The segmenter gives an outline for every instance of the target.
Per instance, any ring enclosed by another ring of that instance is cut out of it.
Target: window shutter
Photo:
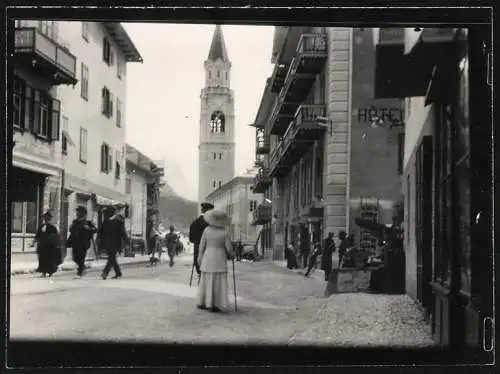
[[[107,52],[106,54],[107,47],[106,49],[107,45],[107,41],[106,37],[103,37],[103,60],[106,61],[107,61]]]
[[[104,142],[101,146],[101,171],[105,171],[105,145]]]
[[[112,150],[108,148],[108,152],[107,157],[108,155],[108,161],[107,170],[108,172],[113,170],[113,163],[112,165],[113,159]]]
[[[51,118],[50,137],[51,140],[59,140],[60,136],[60,101],[53,98],[52,103],[52,114]]]
[[[109,93],[109,116],[110,118],[113,117],[113,106],[114,98],[112,93],[110,91]]]
[[[107,102],[106,95],[106,89],[104,86],[102,89],[102,95],[101,112],[104,114],[106,114],[106,106]]]

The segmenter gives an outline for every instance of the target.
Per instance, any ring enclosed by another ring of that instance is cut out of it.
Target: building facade
[[[488,59],[491,52],[491,33],[476,27],[468,29],[456,28],[381,29],[377,31],[377,74],[376,96],[385,98],[406,97],[405,126],[405,143],[403,169],[405,213],[406,292],[424,307],[431,319],[434,338],[440,345],[454,347],[463,351],[487,353],[491,352],[493,339],[492,317],[493,287],[491,228],[491,169],[484,165],[491,165],[491,104],[492,92],[489,83]]]
[[[126,196],[125,201],[127,208],[125,218],[126,227],[131,238],[147,243],[149,240],[151,227],[150,220],[153,224],[157,223],[155,219],[158,212],[158,204],[159,194],[165,170],[135,148],[127,144],[126,147],[126,169],[125,192]]]
[[[200,133],[199,156],[199,187],[198,199],[201,204],[209,194],[229,181],[234,177],[235,169],[235,161],[234,94],[230,87],[231,62],[229,60],[221,27],[217,25],[215,29],[208,57],[204,64],[205,70],[205,86],[201,91]]]
[[[240,176],[235,177],[218,188],[207,196],[206,200],[214,205],[216,209],[225,211],[231,219],[231,224],[229,228],[230,238],[234,241],[241,240],[242,242],[255,244],[258,238],[259,232],[259,228],[252,224],[254,212],[257,208],[258,203],[261,199],[261,195],[253,191],[253,184],[255,172],[251,170]]]
[[[57,21],[15,21],[13,58],[8,62],[13,64],[14,72],[12,92],[12,109],[9,121],[13,127],[12,162],[8,182],[9,199],[11,203],[11,247],[14,252],[35,251],[33,239],[40,224],[42,213],[50,209],[53,215],[53,223],[59,224],[61,213],[61,191],[63,175],[60,138],[61,104],[57,94],[58,89],[65,85],[69,89],[77,83],[76,60],[75,53],[61,39]]]
[[[402,102],[398,99],[374,99],[375,53],[374,39],[370,29],[328,28],[318,27],[276,27],[272,58],[274,70],[266,86],[254,126],[257,131],[257,162],[261,167],[253,189],[264,194],[263,202],[272,206],[272,216],[262,221],[265,247],[273,248],[273,259],[283,260],[285,246],[290,243],[310,248],[314,241],[323,239],[329,231],[337,234],[342,230],[354,234],[357,245],[368,250],[376,250],[377,242],[370,233],[360,230],[354,223],[355,218],[365,218],[384,224],[392,224],[394,207],[401,198],[399,160],[402,156],[402,131],[399,125],[402,117]]]
[[[126,205],[125,181],[126,177],[126,143],[125,139],[126,127],[126,90],[127,62],[142,62],[141,56],[123,27],[120,23],[96,22],[59,22],[60,32],[64,34],[77,57],[76,66],[77,85],[65,87],[58,91],[58,96],[61,103],[61,117],[62,137],[63,193],[61,231],[64,237],[73,218],[76,206],[83,205],[87,207],[89,219],[100,225],[103,218],[102,213],[104,207],[119,204]]]

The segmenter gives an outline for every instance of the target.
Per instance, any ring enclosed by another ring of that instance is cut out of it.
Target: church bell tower
[[[231,64],[229,60],[223,35],[221,25],[216,25],[207,59],[204,63],[205,73],[205,86],[201,91],[200,131],[199,156],[199,176],[198,197],[199,203],[203,202],[210,193],[233,178],[235,173],[235,140],[234,117],[234,94],[230,87],[230,78]]]

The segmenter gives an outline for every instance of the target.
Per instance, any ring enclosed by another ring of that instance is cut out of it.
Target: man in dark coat
[[[336,248],[334,240],[334,233],[330,232],[327,237],[324,241],[324,249],[321,263],[321,267],[325,274],[325,281],[328,281],[330,272],[331,272],[332,268],[332,254],[335,252]]]
[[[194,258],[193,256],[194,265],[198,274],[201,275],[201,271],[198,265],[197,261],[199,250],[199,246],[204,229],[208,226],[203,217],[206,212],[215,208],[212,204],[206,202],[201,204],[201,215],[192,222],[190,226],[189,238],[190,242],[192,242],[194,246]]]
[[[98,234],[100,247],[105,249],[108,257],[107,262],[101,276],[106,279],[111,268],[113,268],[115,273],[114,279],[122,277],[122,273],[116,258],[117,253],[121,251],[123,242],[128,243],[129,241],[124,222],[116,215],[116,211],[114,207],[108,207],[108,213],[109,217],[105,219],[101,226]]]
[[[177,234],[173,231],[175,230],[174,226],[170,226],[169,230],[169,234],[168,232],[165,237],[165,241],[170,262],[169,263],[169,264],[171,268],[174,264],[174,260],[173,259],[175,255],[176,247],[178,239],[179,239]]]
[[[93,235],[97,232],[95,225],[90,221],[86,219],[87,213],[86,207],[82,206],[78,206],[76,209],[76,218],[72,223],[69,230],[70,234],[67,242],[67,246],[72,248],[73,261],[77,264],[77,277],[82,277],[85,269],[85,260],[88,249],[90,248]]]

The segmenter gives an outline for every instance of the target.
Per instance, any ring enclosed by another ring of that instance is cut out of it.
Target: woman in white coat
[[[234,254],[227,228],[229,219],[225,212],[214,210],[210,210],[204,214],[204,219],[208,225],[203,232],[199,247],[198,263],[201,271],[201,277],[197,295],[197,308],[205,310],[209,310],[213,312],[220,312],[228,308],[229,304],[227,274],[228,276],[227,260],[233,258]]]

